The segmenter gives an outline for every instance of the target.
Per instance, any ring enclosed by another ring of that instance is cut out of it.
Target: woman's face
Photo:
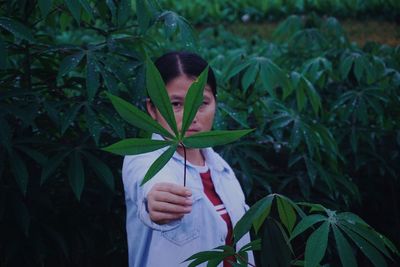
[[[208,131],[211,130],[214,118],[216,107],[216,102],[210,86],[206,84],[204,91],[203,103],[200,107],[192,123],[186,132],[185,136],[189,136],[198,132]],[[194,79],[190,78],[185,75],[181,75],[170,81],[166,86],[167,91],[170,98],[179,132],[181,130],[184,106],[184,100],[190,86],[194,81]],[[161,114],[149,100],[147,102],[147,109],[152,118],[159,122],[162,126],[170,132],[173,133],[173,132]]]

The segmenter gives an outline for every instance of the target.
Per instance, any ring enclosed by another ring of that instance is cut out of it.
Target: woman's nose
[[[192,124],[196,124],[198,119],[198,114],[197,112],[192,122]]]

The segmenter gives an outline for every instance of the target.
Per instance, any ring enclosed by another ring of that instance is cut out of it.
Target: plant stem
[[[257,266],[247,261],[244,257],[237,253],[235,256],[241,258],[239,259],[243,259],[241,260],[248,263],[247,264],[253,267],[255,267]]]
[[[186,152],[186,148],[184,144],[182,142],[181,144],[183,149],[184,155],[184,188],[186,185],[186,175],[187,161]]]

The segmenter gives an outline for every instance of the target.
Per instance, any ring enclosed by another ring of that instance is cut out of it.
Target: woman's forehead
[[[193,78],[186,76],[182,75],[175,78],[169,82],[167,83],[166,88],[170,96],[175,95],[185,95],[192,84],[195,80],[195,78]],[[206,85],[204,91],[204,95],[213,94],[211,87],[207,84]]]

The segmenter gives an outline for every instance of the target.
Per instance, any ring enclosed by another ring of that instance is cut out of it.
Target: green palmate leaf
[[[149,10],[147,5],[147,1],[143,0],[136,0],[136,12],[138,20],[140,31],[141,29],[141,33],[143,33],[146,31],[150,24],[152,17],[150,10]]]
[[[258,74],[259,70],[259,64],[257,63],[253,63],[255,64],[250,65],[247,69],[243,76],[242,81],[242,83],[243,91],[246,92],[251,84],[255,82],[257,74]]]
[[[248,243],[242,247],[241,246],[240,251],[242,251],[244,252],[252,250],[252,251],[256,251],[261,249],[261,239],[257,239],[255,240],[254,240]]]
[[[330,130],[329,130],[325,127],[321,125],[314,125],[313,128],[315,128],[318,133],[319,136],[321,137],[324,144],[326,148],[328,148],[333,155],[337,155],[339,154],[338,147],[337,143]]]
[[[307,95],[315,114],[317,114],[321,107],[321,102],[320,97],[312,84],[307,79],[303,77],[303,81],[305,86]]]
[[[260,254],[261,256],[261,266],[290,267],[291,255],[291,250],[290,245],[287,241],[285,232],[281,226],[278,222],[270,218],[268,218],[263,226],[262,246]]]
[[[42,17],[45,18],[46,18],[52,6],[52,0],[38,0],[39,7],[42,14]]]
[[[357,262],[353,253],[352,252],[352,248],[349,243],[343,235],[336,225],[332,225],[332,227],[334,234],[337,246],[336,246],[339,253],[339,256],[343,267],[357,267]]]
[[[192,135],[188,137],[183,137],[183,142],[187,147],[194,148],[202,148],[211,147],[219,145],[223,145],[232,142],[253,131],[253,129],[248,130],[238,130],[228,131],[222,130],[203,132],[197,133]]]
[[[352,126],[351,128],[350,141],[351,147],[355,155],[357,153],[358,147],[358,138],[359,136],[356,131],[356,127]]]
[[[340,224],[339,225],[340,229],[344,231],[370,261],[377,267],[385,267],[387,266],[386,262],[382,256],[376,248],[375,248],[368,242],[363,238],[357,234],[350,230]]]
[[[94,18],[93,10],[91,6],[90,7],[90,3],[86,0],[78,0],[80,4],[88,15],[89,15],[90,19],[93,20]]]
[[[165,151],[157,159],[150,167],[142,181],[141,184],[142,185],[144,184],[160,171],[167,163],[171,158],[175,152],[177,148],[177,145],[175,144],[173,145],[172,145]]]
[[[60,23],[60,27],[61,31],[65,31],[68,26],[70,25],[73,20],[73,17],[69,16],[71,15],[66,12],[65,12],[61,13],[61,14],[59,18]]]
[[[234,243],[237,243],[246,233],[250,231],[251,227],[254,226],[257,233],[263,223],[265,219],[269,214],[274,197],[274,195],[268,195],[254,204],[236,224],[233,230],[234,236]]]
[[[175,33],[178,27],[179,17],[176,13],[169,11],[164,11],[159,17],[160,20],[161,18],[164,22],[164,27],[165,35],[169,38]]]
[[[253,226],[256,233],[258,233],[264,222],[269,215],[271,210],[272,205],[273,197],[266,199],[266,201],[267,202],[262,205],[265,206],[264,210],[259,216],[254,218],[253,222]]]
[[[54,241],[59,247],[66,259],[68,260],[70,259],[68,246],[67,246],[65,238],[64,239],[63,235],[56,231],[51,227],[50,228],[48,224],[45,231],[48,236],[49,236],[49,239]]]
[[[291,241],[293,239],[315,224],[322,221],[326,221],[327,219],[328,218],[324,216],[319,214],[314,214],[316,215],[311,215],[303,218],[296,226],[292,232],[290,237]]]
[[[89,153],[84,153],[85,156],[88,161],[91,168],[106,186],[112,191],[114,191],[115,187],[115,183],[114,182],[115,180],[113,175],[109,167],[102,161],[93,155]]]
[[[118,136],[118,137],[122,139],[125,138],[125,130],[123,126],[123,123],[119,122],[112,114],[106,111],[102,110],[102,111],[101,115],[104,116],[106,123],[110,125]]]
[[[330,224],[326,221],[314,232],[311,235],[308,239],[306,244],[305,257],[305,263],[304,267],[314,267],[318,266],[323,257],[324,257],[327,246],[328,241],[328,237]]]
[[[308,178],[309,176],[311,183],[311,185],[314,185],[315,183],[316,178],[317,174],[317,170],[314,164],[315,164],[313,160],[310,157],[304,156],[304,160],[306,164]]]
[[[390,249],[392,253],[397,254],[395,255],[400,256],[400,254],[397,248],[389,239],[384,236],[380,234],[379,234],[386,246],[386,247]]]
[[[163,136],[168,137],[174,139],[174,136],[166,130],[159,124],[155,121],[148,115],[131,104],[124,100],[118,97],[111,94],[107,94],[113,105],[122,118],[129,123],[133,125],[150,133],[157,133]]]
[[[229,116],[243,127],[247,128],[249,127],[247,123],[247,115],[248,117],[247,111],[245,111],[237,112],[228,106],[222,103],[218,103],[218,109],[222,110],[225,113],[229,115]]]
[[[89,101],[92,101],[97,91],[100,84],[99,75],[100,77],[98,70],[97,72],[96,65],[97,63],[94,57],[91,53],[88,53],[87,56],[86,77],[86,87]]]
[[[190,257],[183,262],[190,261],[191,261],[189,265],[187,266],[192,267],[197,266],[212,259],[221,259],[221,260],[226,257],[226,256],[223,250],[220,250],[216,251],[203,251],[195,254]]]
[[[29,28],[28,28],[19,22],[15,20],[5,17],[0,17],[0,27],[1,27],[13,34],[16,38],[23,39],[24,39],[31,42],[35,42],[35,40]]]
[[[70,126],[73,121],[74,121],[77,114],[79,110],[83,105],[84,104],[75,104],[74,106],[69,108],[68,110],[64,115],[62,119],[61,126],[61,134],[63,135]]]
[[[172,141],[157,140],[138,138],[130,138],[118,142],[111,145],[102,149],[105,151],[120,155],[133,155],[145,153],[157,150],[164,147],[169,146],[175,143]]]
[[[290,234],[292,231],[297,217],[295,212],[292,206],[284,199],[278,196],[277,198],[277,202],[278,212],[280,219]]]
[[[80,62],[84,55],[84,53],[83,52],[79,52],[77,53],[66,57],[61,61],[60,66],[57,77],[57,79],[60,79],[61,77],[69,72],[77,66]]]
[[[131,0],[122,0],[119,2],[118,9],[118,13],[117,17],[118,25],[121,26],[126,22],[130,15],[132,11],[131,6]]]
[[[303,88],[301,81],[300,83],[296,90],[296,94],[297,106],[299,111],[302,111],[305,106],[306,102],[305,92],[304,91],[304,86]]]
[[[309,212],[311,213],[314,212],[323,212],[328,213],[331,211],[323,206],[324,205],[311,203],[303,202],[299,202],[298,204],[302,206],[305,206],[310,208]]]
[[[286,127],[289,124],[294,121],[293,117],[286,114],[283,114],[283,116],[277,116],[273,119],[273,123],[270,128],[270,130],[278,129]]]
[[[116,13],[117,11],[116,6],[113,0],[106,0],[106,4],[108,8],[110,13],[111,13],[111,18],[114,23],[116,20]]]
[[[181,131],[181,139],[185,135],[186,131],[191,124],[199,108],[203,102],[203,95],[204,89],[206,85],[208,74],[208,67],[203,70],[203,71],[195,82],[193,82],[188,91],[185,97],[184,108]]]
[[[235,65],[235,67],[230,71],[225,79],[225,80],[229,80],[231,78],[236,75],[250,65],[251,63],[250,61],[246,61],[246,62],[241,63],[237,65]]]
[[[306,143],[308,152],[310,157],[312,158],[315,153],[319,154],[319,148],[316,143],[317,140],[318,142],[318,139],[314,131],[312,131],[308,125],[304,125],[303,130],[303,136]]]
[[[194,44],[196,40],[195,39],[194,30],[190,23],[184,18],[180,16],[179,17],[178,23],[179,27],[179,33],[180,33],[179,37],[180,42],[185,43],[186,46],[189,47]]]
[[[43,165],[46,163],[47,159],[47,158],[45,155],[34,149],[32,149],[26,146],[20,145],[18,145],[14,147],[16,147],[22,152],[37,162],[38,164]]]
[[[0,36],[0,69],[5,69],[7,66],[7,58],[8,56],[6,44]]]
[[[103,68],[101,71],[101,74],[103,78],[105,84],[107,88],[110,93],[115,94],[118,92],[118,83],[113,74]]]
[[[296,119],[295,118],[289,142],[290,147],[293,152],[299,145],[301,141],[303,124],[300,120]]]
[[[12,133],[9,125],[7,122],[7,120],[3,119],[0,115],[0,126],[1,124],[0,131],[0,144],[4,146],[8,151],[11,151],[11,139]]]
[[[69,151],[65,151],[57,153],[56,155],[48,159],[43,168],[42,171],[40,184],[43,184],[54,172],[57,168],[63,161],[64,159],[71,151],[67,150]]]
[[[343,60],[342,60],[339,68],[341,75],[343,79],[347,78],[348,75],[350,71],[354,61],[353,57],[349,56],[350,57],[347,57]]]
[[[288,78],[284,71],[269,59],[265,58],[260,61],[261,67],[260,74],[263,85],[267,91],[270,95],[276,97],[275,87],[280,86],[283,88],[284,94],[283,98],[286,98],[291,93],[292,89],[289,83]]]
[[[97,118],[98,117],[92,108],[88,105],[86,105],[85,108],[85,115],[86,119],[87,127],[88,128],[90,133],[96,144],[97,145],[98,145],[100,137],[101,130],[101,126]]]
[[[78,151],[77,153],[76,151],[70,156],[69,163],[68,174],[70,185],[77,199],[80,200],[81,195],[83,190],[85,180],[85,176],[82,161]]]
[[[160,74],[155,66],[151,60],[147,58],[146,65],[146,85],[149,96],[152,102],[164,118],[177,137],[179,136],[176,122],[174,113],[172,109],[171,102],[168,94],[163,80]]]
[[[340,223],[347,228],[361,236],[380,250],[380,252],[384,254],[388,258],[392,259],[388,251],[385,246],[385,244],[383,238],[379,236],[377,232],[376,232],[372,229],[368,227],[362,226],[364,225],[351,224],[345,221],[341,221]]]
[[[69,10],[74,18],[77,22],[79,25],[80,21],[81,11],[81,7],[79,1],[80,0],[64,0]]]
[[[240,255],[237,257],[237,259],[239,263],[236,263],[232,266],[236,267],[240,266],[243,267],[247,267],[248,265],[248,253],[243,251],[241,251],[236,254]]]
[[[253,188],[253,179],[252,177],[254,176],[253,171],[253,167],[252,169],[249,163],[251,161],[248,157],[249,160],[243,161],[239,161],[240,168],[242,172],[244,177],[241,181],[243,190],[246,196],[248,196]]]
[[[20,189],[23,195],[25,195],[27,190],[28,180],[28,171],[25,163],[21,158],[18,153],[14,151],[10,151],[10,162],[11,170]]]
[[[18,197],[14,197],[13,206],[13,211],[17,223],[23,232],[26,237],[29,235],[30,222],[31,220],[28,209],[23,201]]]
[[[353,213],[349,212],[342,212],[337,215],[340,220],[343,220],[351,224],[356,224],[354,223],[360,224],[364,226],[369,227],[369,225],[361,218],[357,215]]]

